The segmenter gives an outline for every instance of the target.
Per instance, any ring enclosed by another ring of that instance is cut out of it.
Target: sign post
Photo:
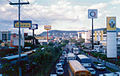
[[[19,65],[21,61],[21,30],[20,32],[21,28],[20,20],[21,22],[20,15],[20,9],[21,5],[25,5],[29,4],[29,2],[25,2],[21,3],[21,0],[18,0],[18,3],[13,3],[11,2],[8,4],[13,5],[18,5],[18,19],[19,29],[19,33],[18,31],[19,35],[19,47],[18,51],[19,57]],[[22,76],[21,66],[19,66],[19,76]]]
[[[116,33],[116,17],[107,17],[107,58],[117,58],[117,45],[116,42],[117,44],[116,38],[117,34]]]
[[[94,31],[93,28],[94,30],[93,23],[93,19],[97,18],[98,12],[98,10],[96,9],[88,9],[88,19],[92,19],[92,49],[94,49],[94,38],[93,33],[94,35]]]
[[[44,29],[47,30],[47,43],[49,39],[48,38],[48,31],[51,30],[51,26],[50,25],[46,25],[45,24]]]
[[[34,44],[34,38],[35,40],[34,34],[34,30],[38,29],[38,24],[32,24],[32,27],[28,28],[32,30],[33,30],[33,46]]]

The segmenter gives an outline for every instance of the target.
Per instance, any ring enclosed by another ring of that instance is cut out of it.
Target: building
[[[2,40],[4,42],[9,42],[11,39],[11,31],[0,31],[0,40]]]
[[[19,45],[19,36],[17,34],[13,34],[11,35],[11,39],[10,46],[13,47],[18,47]],[[24,36],[21,36],[21,46],[24,47]]]
[[[78,32],[78,39],[83,38],[81,39],[85,39],[85,43],[90,43],[91,39],[91,31],[86,31],[82,32]]]

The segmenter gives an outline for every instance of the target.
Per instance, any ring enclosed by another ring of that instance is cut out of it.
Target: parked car
[[[56,66],[56,68],[62,68],[62,63],[57,63]]]
[[[58,68],[57,67],[56,72],[58,75],[63,75],[64,73],[64,72],[63,68]]]
[[[88,72],[89,70],[91,74],[93,75],[97,74],[96,73],[95,69],[91,68],[87,68]]]
[[[105,70],[107,68],[102,64],[94,64],[94,67],[99,70]]]
[[[101,74],[98,76],[120,76],[120,72],[113,72],[111,73],[107,73]]]

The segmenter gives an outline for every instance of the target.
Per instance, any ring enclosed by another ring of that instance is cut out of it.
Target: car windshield
[[[104,65],[103,65],[99,65],[97,66],[104,67]]]
[[[61,65],[56,65],[59,67],[61,67]]]
[[[94,72],[94,70],[90,70],[88,71]]]
[[[58,70],[58,72],[63,72],[63,70]]]

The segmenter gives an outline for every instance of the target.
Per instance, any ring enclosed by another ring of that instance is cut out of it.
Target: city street
[[[120,12],[120,0],[0,0],[0,76],[62,76],[100,76],[120,76]]]
[[[92,66],[92,68],[94,68],[96,72],[96,75],[94,76],[99,76],[99,74],[110,73],[110,71],[108,69],[104,70],[100,71],[102,70],[98,70]],[[68,68],[68,64],[65,58],[64,72],[64,75],[62,76],[69,76]],[[65,50],[67,48],[71,49],[69,51],[74,47],[76,47],[75,44],[71,44],[73,45],[66,45],[66,46]],[[51,74],[56,74],[56,70],[55,66],[56,68],[56,64],[51,72]],[[97,61],[95,58],[91,57],[90,57],[92,61]],[[81,51],[80,50],[80,52],[81,52]]]

